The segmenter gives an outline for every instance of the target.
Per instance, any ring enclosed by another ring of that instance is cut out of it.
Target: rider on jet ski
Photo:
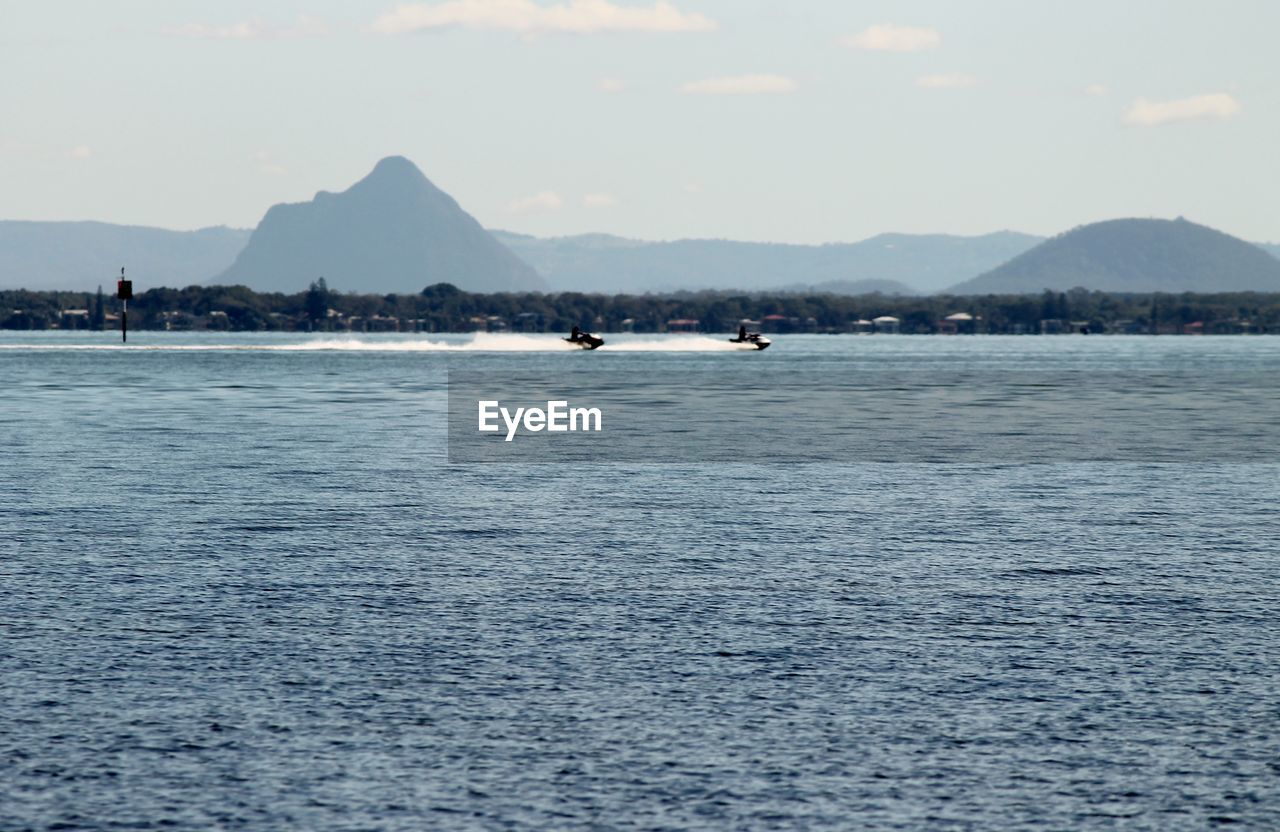
[[[766,349],[771,344],[770,340],[764,337],[759,333],[749,333],[744,323],[739,328],[737,338],[733,339],[729,339],[730,343],[750,345],[748,347],[760,350]]]
[[[605,344],[604,339],[587,332],[582,331],[578,326],[574,326],[569,336],[563,340],[587,350],[594,350]]]

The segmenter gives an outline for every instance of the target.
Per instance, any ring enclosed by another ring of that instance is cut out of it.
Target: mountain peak
[[[420,169],[410,160],[405,157],[396,155],[386,157],[377,162],[369,176],[401,176],[413,174],[422,176]]]
[[[402,156],[390,156],[380,160],[374,167],[371,172],[348,189],[348,193],[355,192],[371,192],[379,194],[398,193],[405,195],[419,194],[427,190],[448,199],[422,172],[411,160]]]
[[[456,201],[431,183],[413,162],[400,155],[381,159],[369,174],[342,193],[319,192],[313,202],[272,206],[233,265],[217,279],[226,283],[241,283],[259,290],[300,291],[319,275],[325,275],[331,285],[360,291],[413,293],[432,283],[449,282],[469,291],[539,290],[546,287],[541,277],[482,228]]]

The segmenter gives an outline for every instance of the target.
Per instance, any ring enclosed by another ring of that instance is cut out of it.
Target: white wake
[[[188,339],[188,334],[174,335],[141,331],[135,337],[135,343],[125,344],[110,340],[112,333],[103,333],[102,342],[93,336],[79,333],[64,341],[64,335],[56,333],[10,344],[0,339],[0,350],[43,351],[183,351],[206,352],[231,351],[273,352],[384,352],[390,353],[475,352],[500,353],[578,352],[582,349],[559,336],[506,333],[476,333],[464,336],[320,336],[292,342],[237,341],[235,335],[220,341],[163,343],[169,337]],[[605,334],[606,343],[597,352],[716,352],[735,351],[742,348],[724,339],[694,335],[658,335],[642,336]],[[197,338],[210,337],[202,333]]]

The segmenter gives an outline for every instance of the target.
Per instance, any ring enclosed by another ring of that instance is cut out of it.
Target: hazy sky
[[[1047,234],[1094,220],[1124,216],[1185,216],[1252,240],[1280,240],[1280,3],[1273,0],[879,0],[668,0],[449,0],[438,2],[121,0],[117,2],[0,0],[0,219],[87,219],[178,228],[223,224],[252,228],[271,204],[348,187],[385,155],[407,155],[486,226],[546,235],[601,231],[648,238],[711,237],[802,242],[853,241],[884,231],[978,233],[1007,228]]]

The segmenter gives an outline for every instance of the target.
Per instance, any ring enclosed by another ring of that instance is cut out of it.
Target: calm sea
[[[450,465],[445,438],[447,368],[545,374],[589,361],[630,373],[705,374],[747,363],[797,372],[935,368],[981,379],[1032,367],[1051,376],[1178,371],[1203,379],[1280,371],[1280,338],[964,337],[780,337],[766,354],[725,352],[711,339],[617,339],[597,354],[561,351],[554,340],[522,336],[326,338],[138,333],[120,350],[110,334],[0,333],[0,830],[853,829],[1199,829],[1232,822],[1258,829],[1280,826],[1280,468],[1274,447],[1258,447],[1255,461],[1223,460],[1188,447],[1185,462],[1020,461],[950,464],[839,459],[800,465],[739,462]]]

